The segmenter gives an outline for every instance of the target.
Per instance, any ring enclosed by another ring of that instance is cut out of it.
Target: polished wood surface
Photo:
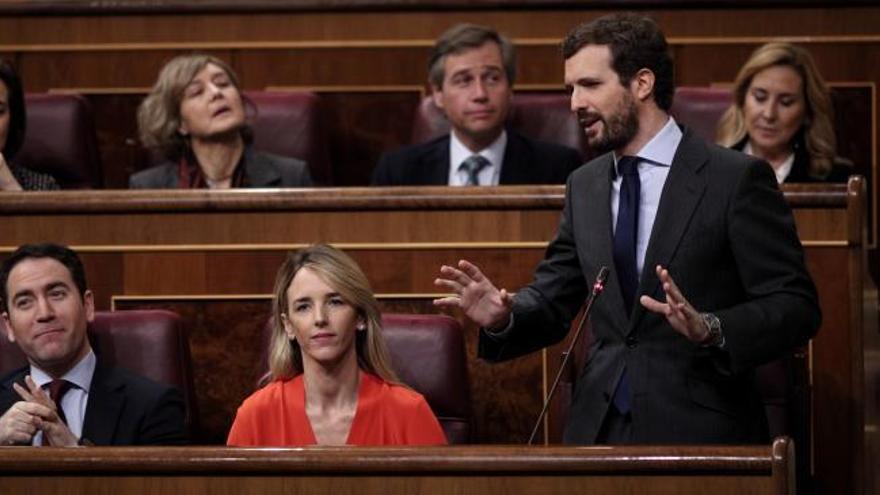
[[[287,251],[317,241],[331,242],[346,249],[366,271],[385,311],[436,312],[430,301],[439,291],[431,284],[440,265],[464,258],[475,261],[501,286],[513,290],[526,285],[556,227],[563,200],[563,187],[332,189],[272,191],[76,191],[56,193],[0,193],[0,252],[8,253],[20,243],[48,240],[70,244],[82,253],[98,309],[160,307],[178,310],[190,328],[199,404],[204,430],[196,437],[200,442],[221,443],[238,403],[252,390],[260,329],[267,316],[272,280]],[[876,415],[865,413],[877,376],[866,370],[870,350],[864,332],[876,331],[876,294],[864,271],[864,182],[856,178],[848,185],[785,185],[784,192],[794,210],[809,269],[818,286],[824,321],[810,351],[810,378],[813,391],[813,444],[809,447],[816,486],[826,491],[834,487],[860,494],[875,471],[865,468],[877,437],[866,444],[866,432],[875,431]],[[524,443],[537,415],[559,353],[553,349],[499,365],[489,365],[476,359],[477,328],[465,322],[476,443]]]
[[[124,10],[125,3],[100,3],[80,16],[28,2],[30,8],[43,9],[41,16],[19,10],[0,16],[0,56],[11,58],[21,72],[28,91],[73,91],[87,94],[95,109],[106,186],[126,187],[129,174],[149,164],[138,143],[134,111],[164,63],[175,55],[191,51],[207,51],[228,61],[238,73],[245,89],[285,88],[315,90],[325,99],[335,185],[366,185],[380,153],[408,142],[413,109],[426,83],[426,61],[434,38],[457,21],[491,24],[511,37],[518,49],[517,91],[562,91],[562,64],[558,46],[561,39],[575,24],[615,10],[611,4],[557,2],[474,8],[472,2],[446,4],[390,3],[380,10],[370,10],[368,1],[356,10],[333,7],[308,11],[264,11],[255,6],[250,12],[177,8],[164,2],[150,16]],[[875,119],[880,109],[875,93],[880,79],[880,64],[864,62],[880,60],[880,9],[877,5],[786,2],[786,8],[768,8],[763,4],[690,2],[660,5],[648,2],[640,12],[653,16],[665,30],[676,62],[676,85],[685,86],[729,85],[753,48],[777,38],[798,42],[811,50],[825,79],[834,85],[858,85],[868,97],[848,106],[835,99],[835,110],[857,124],[840,140],[842,156],[853,160],[875,189],[872,171],[876,165],[878,129]]]
[[[328,493],[386,494],[391,493],[587,493],[664,494],[685,493],[715,495],[748,493],[789,495],[795,490],[792,474],[793,445],[787,438],[779,438],[771,446],[639,447],[530,447],[512,446],[470,447],[382,448],[317,447],[297,449],[244,449],[201,447],[181,448],[89,448],[79,449],[0,447],[0,491],[74,494],[123,493]]]
[[[172,0],[159,3],[147,3],[137,0],[120,0],[110,3],[96,3],[89,0],[42,0],[38,2],[31,0],[4,0],[0,5],[0,13],[55,14],[172,13],[241,12],[282,11],[342,11],[356,9],[379,11],[392,9],[427,10],[456,8],[465,9],[479,9],[494,8],[517,9],[543,7],[568,7],[572,2],[561,0],[335,0],[331,2],[324,0],[251,0],[246,4],[233,0]],[[724,7],[733,4],[767,6],[834,6],[835,2],[827,0],[721,0],[581,0],[581,5],[616,8],[623,6],[627,8],[661,6],[666,7]],[[870,4],[872,0],[848,0],[848,4]]]

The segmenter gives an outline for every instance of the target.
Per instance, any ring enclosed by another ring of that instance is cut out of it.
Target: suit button
[[[627,347],[631,349],[637,347],[638,343],[638,340],[634,337],[630,337],[632,336],[626,338],[625,343]]]

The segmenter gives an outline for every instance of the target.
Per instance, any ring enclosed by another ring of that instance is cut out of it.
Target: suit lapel
[[[434,144],[427,152],[425,159],[422,165],[426,168],[421,175],[427,179],[427,185],[449,185],[450,156],[450,138],[448,134],[445,139],[438,139]]]
[[[528,183],[528,165],[524,155],[525,147],[521,137],[510,129],[507,129],[507,143],[505,147],[502,163],[501,173],[499,177],[499,185]]]
[[[29,372],[29,365],[22,368],[9,375],[9,377],[0,384],[0,416],[4,413],[16,402],[23,400],[13,388],[13,383],[18,383],[24,385],[24,378]]]
[[[99,363],[95,370],[90,390],[83,427],[82,436],[97,445],[112,445],[116,429],[124,403],[124,383],[117,379],[111,370],[102,367]]]
[[[708,155],[705,143],[690,131],[686,129],[675,155],[663,189],[646,254],[637,294],[652,294],[659,289],[659,281],[653,268],[659,264],[667,267],[672,259],[705,191],[706,185],[706,177],[698,173],[708,160]],[[634,304],[634,313],[627,332],[634,330],[646,310],[640,304]]]
[[[596,163],[596,173],[590,176],[586,182],[584,191],[572,192],[572,197],[580,198],[577,211],[573,212],[573,218],[583,218],[584,223],[577,231],[589,234],[578,239],[578,245],[586,246],[582,251],[594,254],[597,267],[606,266],[611,271],[606,290],[602,297],[607,303],[610,309],[610,314],[614,321],[613,328],[622,329],[627,328],[628,320],[613,258],[613,232],[610,207],[611,201],[611,186],[613,175],[613,156],[609,152]],[[590,274],[584,274],[589,284],[592,280]]]

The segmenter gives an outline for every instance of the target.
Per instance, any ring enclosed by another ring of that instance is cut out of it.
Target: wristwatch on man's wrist
[[[700,315],[708,331],[706,339],[700,344],[704,347],[709,347],[724,348],[726,342],[722,331],[720,319],[713,313],[701,313]]]

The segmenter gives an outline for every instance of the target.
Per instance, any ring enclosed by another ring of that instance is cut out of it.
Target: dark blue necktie
[[[637,248],[638,216],[640,197],[640,184],[637,166],[639,158],[630,156],[624,156],[619,159],[617,165],[618,173],[622,178],[619,194],[618,211],[613,242],[613,257],[620,287],[627,314],[631,313],[635,300],[638,283],[637,260]],[[613,397],[613,403],[620,413],[625,414],[631,410],[632,395],[626,369],[624,368]]]

